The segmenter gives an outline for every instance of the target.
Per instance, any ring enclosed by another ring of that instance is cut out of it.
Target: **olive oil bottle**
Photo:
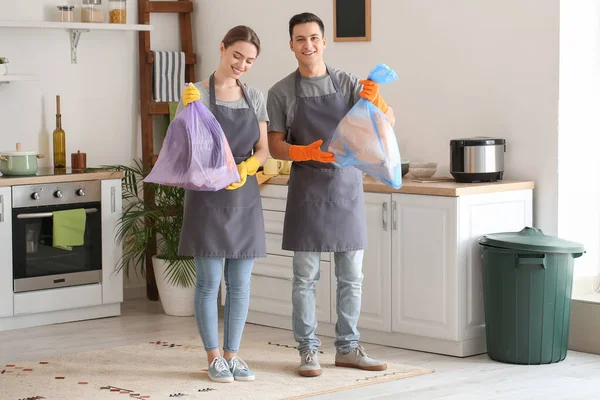
[[[66,168],[66,151],[65,132],[62,128],[61,116],[60,107],[60,97],[58,94],[56,97],[56,127],[53,133],[53,156],[54,168]]]

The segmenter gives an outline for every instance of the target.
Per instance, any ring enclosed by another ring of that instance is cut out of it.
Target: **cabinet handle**
[[[0,195],[0,223],[3,222],[4,222],[4,211],[5,213],[4,206],[4,200],[3,195]]]
[[[115,186],[111,187],[111,213],[115,213],[116,209],[115,200]]]
[[[259,273],[254,273],[254,272],[250,274],[253,276],[262,277],[274,279],[282,280],[291,282],[292,280],[291,278],[277,277]]]
[[[397,229],[397,225],[396,206],[396,201],[392,201],[392,230],[396,230]]]
[[[387,231],[387,202],[384,202],[382,205],[382,220],[383,230],[386,231]]]

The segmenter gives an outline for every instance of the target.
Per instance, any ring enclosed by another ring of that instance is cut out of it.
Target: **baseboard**
[[[486,347],[485,338],[478,338],[465,341],[451,341],[393,332],[382,332],[359,328],[360,334],[360,341],[364,343],[369,343],[425,352],[460,357],[466,357],[474,355],[486,353]],[[283,329],[292,330],[291,317],[280,316],[253,311],[248,312],[247,322],[250,323]],[[334,337],[335,324],[319,322],[316,333],[323,336]],[[290,341],[293,341],[293,335],[290,331]]]
[[[39,326],[69,322],[118,316],[121,314],[121,303],[110,304],[87,307],[35,314],[14,316],[12,317],[0,318],[0,331],[25,328]]]

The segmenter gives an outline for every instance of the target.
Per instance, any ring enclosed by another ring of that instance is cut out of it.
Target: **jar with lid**
[[[126,0],[109,0],[109,22],[117,24],[126,24]]]
[[[105,20],[104,15],[104,11],[102,7],[102,0],[82,0],[81,15],[81,21],[84,22],[103,23]]]
[[[74,6],[70,5],[59,5],[57,6],[58,12],[58,21],[61,22],[73,22],[73,12]]]

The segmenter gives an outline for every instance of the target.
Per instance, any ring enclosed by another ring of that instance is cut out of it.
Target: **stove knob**
[[[83,188],[80,188],[76,190],[76,195],[81,196],[85,196],[85,193]]]
[[[39,200],[40,196],[38,192],[33,192],[30,197],[31,197],[31,199],[35,200]]]
[[[59,198],[59,199],[63,197],[62,192],[61,194],[60,190],[56,190],[54,193],[54,197]]]

